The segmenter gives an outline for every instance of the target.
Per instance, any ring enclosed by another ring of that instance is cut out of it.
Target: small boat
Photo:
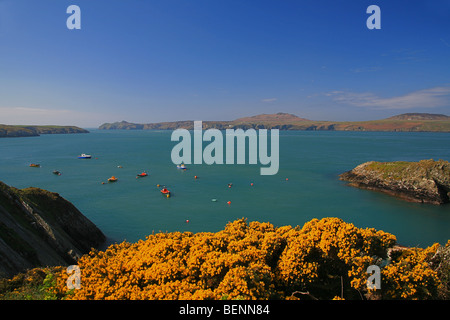
[[[161,193],[165,195],[170,195],[170,191],[166,188],[162,188],[164,189],[161,189]]]
[[[181,165],[177,165],[177,169],[179,169],[186,170],[187,168],[186,169],[185,164],[179,164]]]
[[[107,182],[115,182],[119,180],[114,176],[113,176],[107,180],[109,181]]]
[[[56,170],[54,170],[53,173],[54,174],[59,176],[60,174],[61,176],[61,172]]]
[[[40,167],[40,164],[35,164],[33,163],[28,166],[32,167]]]
[[[143,172],[139,174],[137,174],[137,177],[145,177],[149,175],[144,171],[145,172]]]
[[[91,159],[92,157],[93,156],[89,155],[83,153],[83,154],[80,155],[79,154],[78,159]]]

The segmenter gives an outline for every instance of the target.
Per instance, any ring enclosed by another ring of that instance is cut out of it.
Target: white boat
[[[92,156],[90,155],[84,154],[84,153],[80,155],[79,154],[78,159],[91,159]]]
[[[184,164],[179,164],[181,165],[177,165],[177,169],[181,169],[186,170],[187,169]]]

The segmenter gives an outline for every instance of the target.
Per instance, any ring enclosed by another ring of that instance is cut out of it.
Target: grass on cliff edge
[[[366,169],[375,171],[379,172],[383,174],[383,178],[387,178],[398,179],[408,178],[415,175],[419,175],[425,177],[433,170],[437,170],[441,171],[445,175],[450,175],[450,162],[443,160],[434,161],[432,158],[428,160],[422,160],[418,162],[397,161],[393,162],[377,162],[373,161],[366,166]]]

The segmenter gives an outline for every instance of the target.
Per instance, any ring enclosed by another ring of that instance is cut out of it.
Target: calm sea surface
[[[450,205],[438,206],[406,202],[384,194],[350,187],[338,179],[339,174],[367,161],[417,161],[423,159],[439,159],[450,160],[450,133],[318,132],[292,131],[280,131],[280,169],[276,176],[263,176],[259,175],[260,165],[189,165],[189,170],[179,171],[171,160],[171,150],[176,143],[170,141],[171,131],[105,131],[93,129],[90,134],[58,135],[44,135],[37,137],[0,139],[0,180],[17,188],[33,186],[57,192],[71,202],[113,241],[133,241],[143,239],[154,231],[206,231],[215,232],[224,228],[227,222],[243,217],[251,221],[270,222],[276,226],[289,225],[302,225],[313,218],[338,217],[359,227],[372,227],[393,233],[401,244],[415,246],[428,246],[435,242],[443,244],[450,238]],[[156,184],[164,185],[174,194],[171,198],[163,197]],[[81,152],[93,155],[91,160],[76,159]],[[119,178],[118,182],[101,184],[113,175]],[[136,175],[144,170],[150,173],[148,177],[136,179]],[[30,168],[29,163],[40,163],[42,168]],[[62,176],[53,175],[52,170],[61,170]]]

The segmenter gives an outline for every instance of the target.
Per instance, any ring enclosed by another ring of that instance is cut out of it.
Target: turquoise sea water
[[[280,131],[280,169],[276,176],[263,176],[259,175],[260,165],[189,165],[189,171],[177,170],[170,157],[172,148],[176,143],[170,140],[171,131],[105,131],[92,129],[90,134],[58,135],[44,135],[37,137],[0,139],[0,180],[17,188],[33,186],[57,192],[73,203],[113,241],[136,241],[155,231],[206,231],[215,232],[224,228],[227,222],[243,217],[251,221],[270,222],[276,226],[289,225],[302,225],[313,218],[338,217],[359,227],[372,227],[393,233],[401,244],[415,246],[427,246],[435,242],[445,243],[450,237],[450,205],[439,206],[406,202],[384,194],[350,187],[338,179],[339,174],[367,161],[417,161],[423,159],[439,159],[450,160],[450,133],[350,132]],[[174,193],[171,198],[162,197],[157,184],[166,186]],[[89,160],[76,159],[80,153],[92,154],[93,158]],[[118,182],[101,184],[113,175],[119,178]],[[136,175],[144,170],[150,173],[148,177],[136,179]],[[42,168],[30,168],[29,163],[40,163]],[[53,170],[61,170],[62,176],[52,175]],[[230,189],[228,183],[234,184]]]

